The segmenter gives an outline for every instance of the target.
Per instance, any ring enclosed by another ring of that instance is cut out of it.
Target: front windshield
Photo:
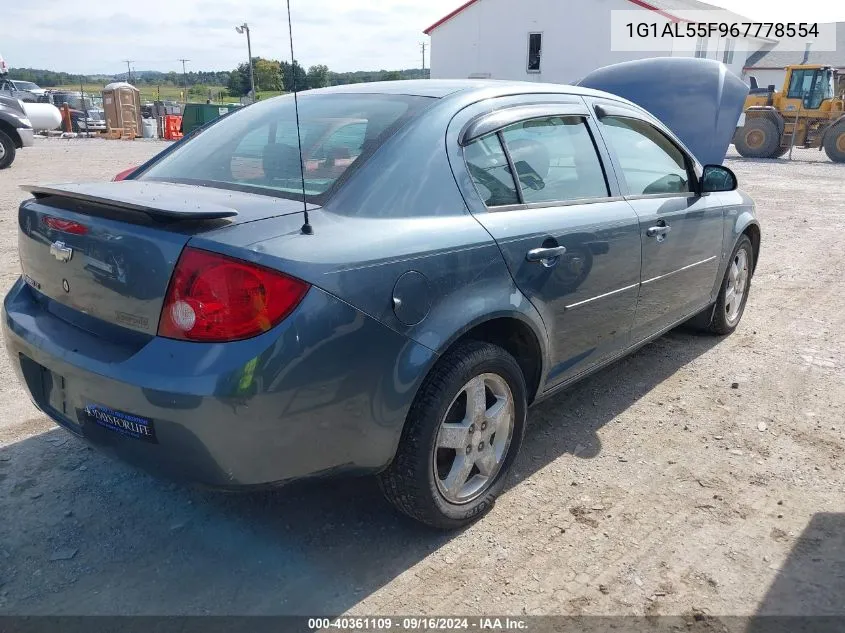
[[[31,90],[38,90],[39,88],[35,83],[24,81],[15,81],[14,83],[17,89],[22,90],[30,91]]]
[[[303,186],[300,166],[293,96],[283,96],[251,105],[221,120],[153,165],[139,178],[187,183],[250,191],[301,200]],[[322,204],[332,187],[346,174],[356,168],[402,125],[434,101],[429,97],[375,94],[303,94],[299,95],[300,129],[307,201]]]

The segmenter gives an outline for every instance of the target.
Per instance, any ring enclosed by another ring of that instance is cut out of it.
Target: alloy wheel
[[[727,285],[725,291],[725,308],[727,321],[732,325],[739,319],[740,314],[747,287],[749,274],[748,257],[747,251],[741,248],[736,253],[730,265]]]
[[[438,490],[447,501],[456,504],[468,503],[484,493],[494,482],[508,454],[515,423],[514,400],[509,384],[500,376],[492,373],[484,373],[473,378],[463,386],[451,403],[439,427],[433,453],[433,469]]]

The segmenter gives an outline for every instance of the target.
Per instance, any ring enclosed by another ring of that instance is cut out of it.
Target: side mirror
[[[701,179],[702,193],[723,192],[736,190],[738,185],[736,176],[730,169],[721,165],[706,165]]]

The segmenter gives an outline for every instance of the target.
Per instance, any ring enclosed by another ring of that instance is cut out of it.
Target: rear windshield
[[[92,109],[95,107],[93,101],[87,95],[83,101],[82,96],[66,93],[55,93],[53,96],[53,104],[60,106],[66,103],[71,109],[79,110]]]
[[[159,180],[241,190],[299,200],[303,198],[294,101],[290,95],[251,105],[219,121],[160,160],[144,172],[140,180]],[[298,95],[306,201],[321,205],[336,186],[357,168],[401,126],[434,101],[428,97],[374,94],[304,94]]]

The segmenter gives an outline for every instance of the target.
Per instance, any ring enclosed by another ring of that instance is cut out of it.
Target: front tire
[[[409,412],[395,458],[389,467],[379,475],[379,484],[387,499],[402,512],[428,525],[442,529],[456,529],[468,525],[488,512],[503,489],[507,473],[520,449],[524,434],[527,400],[524,376],[515,359],[502,348],[485,342],[469,340],[458,345],[438,362],[426,378]]]
[[[742,317],[749,293],[752,274],[754,267],[754,255],[751,240],[744,234],[739,240],[733,252],[727,267],[712,316],[706,329],[713,334],[722,335],[731,334],[737,327]]]
[[[775,156],[780,147],[780,136],[777,125],[770,118],[755,117],[748,120],[735,136],[734,142],[736,150],[744,157],[759,158],[767,158]]]
[[[0,169],[4,169],[10,167],[15,158],[16,150],[14,142],[7,134],[0,130]]]

